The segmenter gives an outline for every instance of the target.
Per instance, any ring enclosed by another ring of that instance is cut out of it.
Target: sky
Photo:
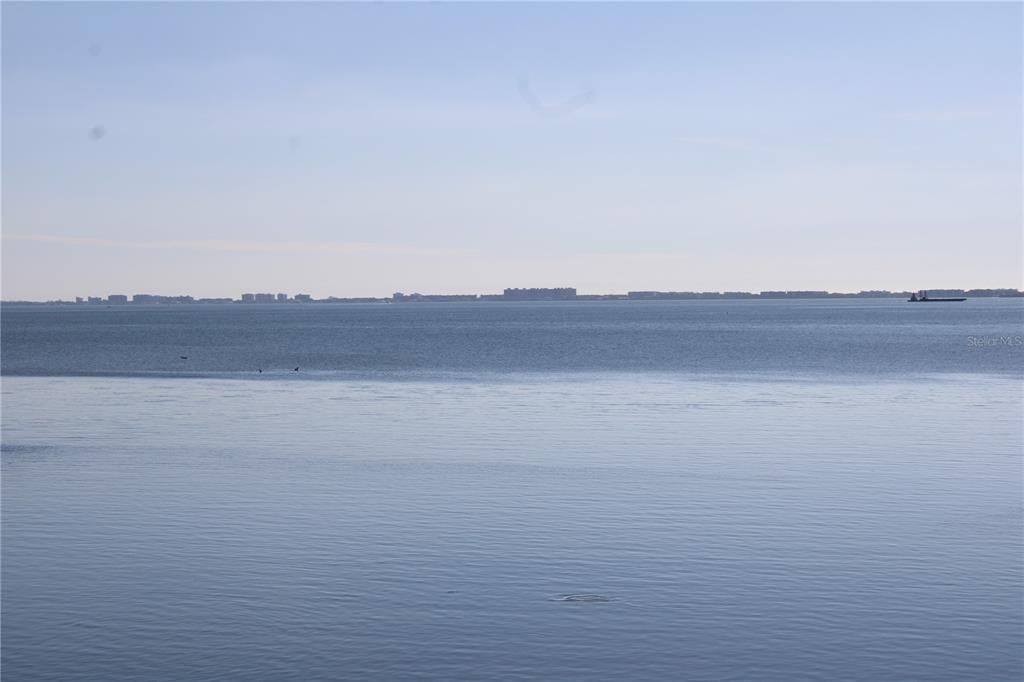
[[[582,293],[671,290],[1022,288],[1022,5],[1018,3],[685,3],[663,4],[367,3],[2,3],[2,296],[6,300],[145,293],[236,297],[243,292],[309,293],[315,296],[387,296],[393,292],[494,293],[507,287],[574,286]]]

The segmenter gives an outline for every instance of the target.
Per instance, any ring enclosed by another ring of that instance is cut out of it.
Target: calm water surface
[[[2,310],[3,374],[57,376],[228,376],[256,374],[259,368],[274,377],[300,366],[302,378],[379,378],[524,373],[664,372],[694,374],[763,374],[813,373],[820,378],[846,374],[987,373],[1021,375],[1021,353],[1024,340],[1024,300],[1020,299],[976,299],[956,304],[910,304],[900,299],[877,299],[647,302],[481,303],[370,305],[255,305],[7,307]]]
[[[890,301],[449,306],[3,310],[2,666],[5,679],[646,679],[1020,680],[1024,674],[1021,347],[1002,340],[1024,333],[1020,301],[982,301],[910,312]]]

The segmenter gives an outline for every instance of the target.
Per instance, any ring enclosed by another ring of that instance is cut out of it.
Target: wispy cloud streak
[[[187,250],[233,252],[283,253],[317,253],[405,255],[436,256],[448,256],[467,255],[466,251],[458,249],[419,246],[412,244],[394,244],[374,242],[317,242],[283,241],[221,240],[126,240],[39,234],[15,234],[3,234],[3,240],[54,244],[68,246],[81,246],[107,248],[155,250]]]

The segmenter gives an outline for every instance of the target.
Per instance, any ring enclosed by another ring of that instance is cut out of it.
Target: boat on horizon
[[[966,300],[966,297],[949,297],[929,298],[927,292],[923,290],[917,293],[912,293],[911,297],[908,300],[908,302],[961,302]]]

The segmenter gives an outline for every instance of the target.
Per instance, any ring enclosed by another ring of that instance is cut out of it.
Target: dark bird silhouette
[[[261,373],[262,373],[262,368],[258,368],[258,372]]]
[[[178,356],[183,360],[187,360],[188,358],[188,356]]]
[[[299,371],[299,367],[295,367],[293,371],[297,372]]]

